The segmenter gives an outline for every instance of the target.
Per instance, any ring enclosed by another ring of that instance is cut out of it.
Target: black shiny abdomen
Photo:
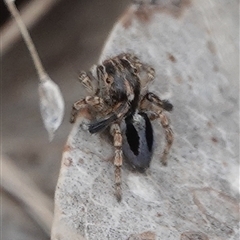
[[[125,157],[130,164],[136,169],[141,172],[143,172],[149,167],[152,157],[153,143],[154,139],[152,126],[147,114],[142,112],[134,114],[134,116],[130,116],[125,119],[126,128],[125,128],[126,140],[123,145],[123,152]]]

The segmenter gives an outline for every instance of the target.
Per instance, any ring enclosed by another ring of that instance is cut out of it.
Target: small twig
[[[49,134],[49,140],[52,140],[55,132],[61,124],[63,118],[64,112],[64,101],[60,90],[57,84],[53,82],[46,72],[43,66],[36,49],[31,38],[29,33],[19,13],[13,0],[4,0],[8,8],[12,15],[15,19],[22,34],[24,40],[28,48],[38,74],[40,83],[39,86],[39,91],[40,109],[43,121],[46,128]]]
[[[46,71],[45,71],[38,54],[36,49],[31,38],[29,33],[16,7],[15,2],[14,0],[4,0],[10,12],[15,19],[17,23],[22,34],[24,40],[29,50],[36,69],[39,76],[40,81],[41,81],[46,78]]]
[[[24,22],[28,29],[30,29],[34,25],[45,15],[46,15],[53,6],[61,0],[31,0],[31,1],[21,8],[21,16]],[[20,33],[18,28],[15,23],[15,19],[9,19],[7,23],[0,29],[1,48],[1,52],[0,54],[3,55],[9,50],[14,43],[18,41],[20,37]]]
[[[29,177],[26,172],[24,172],[15,165],[12,160],[5,156],[1,156],[1,162],[2,168],[0,172],[1,186],[9,193],[20,201],[25,207],[28,213],[40,226],[44,230],[49,237],[50,235],[51,228],[53,217],[53,204],[52,200],[39,189]]]

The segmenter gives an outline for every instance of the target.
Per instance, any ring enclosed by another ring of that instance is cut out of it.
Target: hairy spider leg
[[[144,73],[147,75],[145,76],[141,76],[140,78],[141,80],[141,84],[143,88],[147,86],[150,82],[152,82],[155,77],[155,72],[154,68],[151,67],[147,64],[142,63],[135,55],[131,54],[126,54],[121,58],[126,59],[127,59],[129,63],[131,63],[132,68],[136,68],[138,73]]]
[[[70,119],[70,123],[74,123],[76,120],[77,115],[80,110],[88,105],[94,107],[96,110],[101,111],[103,109],[104,103],[103,99],[97,96],[86,96],[86,97],[75,102],[72,107],[71,117]]]
[[[150,114],[149,118],[151,119],[149,120],[154,120],[158,118],[160,119],[160,122],[165,132],[166,145],[165,145],[163,153],[161,159],[161,161],[163,165],[167,165],[167,155],[168,155],[173,142],[174,138],[173,132],[170,126],[168,117],[167,116],[164,112],[164,110],[169,111],[171,111],[173,107],[171,103],[166,100],[161,100],[158,96],[153,93],[150,92],[145,95],[141,101],[140,106],[141,110],[148,110]]]
[[[93,75],[91,71],[87,72],[83,71],[79,74],[79,80],[84,87],[85,87],[88,92],[93,94],[95,93],[97,89],[98,81]]]
[[[120,127],[121,126],[117,123],[113,123],[110,128],[110,132],[113,137],[113,142],[115,149],[114,163],[115,167],[115,191],[116,197],[118,201],[121,201],[122,197],[121,178],[121,169],[123,160],[122,145],[122,135]]]

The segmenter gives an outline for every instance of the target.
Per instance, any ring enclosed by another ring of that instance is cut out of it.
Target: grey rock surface
[[[238,106],[239,102],[238,73],[239,36],[238,31],[238,1],[193,1],[168,1],[158,0],[155,5],[144,4],[131,6],[115,26],[105,45],[100,61],[123,52],[131,52],[137,55],[140,59],[154,67],[156,71],[156,78],[149,89],[162,97],[170,100],[174,106],[174,110],[169,116],[175,135],[175,140],[168,161],[168,167],[161,166],[160,158],[164,142],[164,133],[157,121],[153,123],[155,134],[156,148],[150,168],[145,174],[132,172],[124,162],[122,171],[123,187],[123,198],[121,203],[117,203],[114,193],[114,167],[112,162],[114,149],[109,138],[102,134],[92,135],[86,131],[86,125],[91,118],[85,110],[81,113],[70,134],[64,150],[59,178],[55,195],[55,216],[52,232],[52,239],[170,239],[210,239],[214,240],[239,239],[239,117]]]

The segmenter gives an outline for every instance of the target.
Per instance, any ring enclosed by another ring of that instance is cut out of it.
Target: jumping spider
[[[163,111],[171,111],[174,106],[166,100],[162,100],[155,94],[147,91],[147,86],[154,78],[155,73],[154,69],[140,62],[136,56],[129,54],[121,54],[117,56],[106,60],[101,65],[95,66],[88,72],[81,72],[79,78],[80,81],[91,95],[77,101],[73,105],[70,123],[74,122],[79,111],[84,107],[88,106],[91,110],[96,120],[89,125],[89,133],[95,133],[99,132],[109,127],[113,140],[113,144],[115,148],[115,155],[114,159],[115,171],[115,184],[117,201],[120,201],[122,196],[121,185],[121,168],[123,160],[123,153],[134,168],[142,172],[149,166],[152,157],[153,135],[152,125],[149,121],[159,118],[162,126],[165,131],[166,143],[161,160],[164,166],[167,164],[167,156],[173,142],[173,132],[169,124],[169,120]],[[125,121],[125,134],[131,153],[122,151],[123,144],[122,125]]]

